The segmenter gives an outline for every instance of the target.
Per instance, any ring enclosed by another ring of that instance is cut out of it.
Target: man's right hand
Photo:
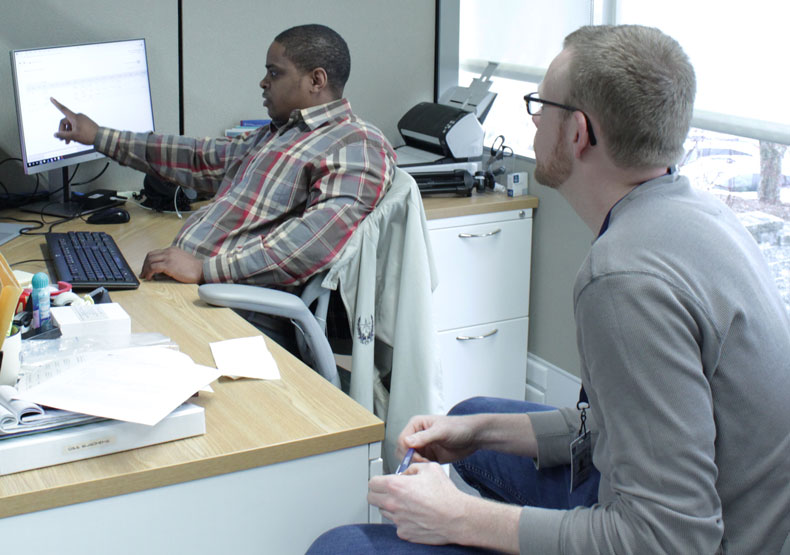
[[[416,416],[410,419],[398,438],[398,449],[400,457],[410,448],[415,448],[414,462],[432,461],[443,463],[453,462],[467,457],[479,449],[486,449],[533,458],[538,456],[537,439],[528,413],[501,413],[489,414],[476,414],[445,416],[433,415]]]
[[[424,415],[412,417],[398,438],[398,445],[404,451],[409,448],[415,448],[414,461],[433,461],[441,463],[446,463],[455,461],[471,455],[477,448],[475,436],[476,432],[475,416],[453,416]]]
[[[68,145],[72,140],[87,145],[93,145],[98,129],[98,125],[91,119],[83,114],[76,114],[53,98],[50,98],[51,102],[63,113],[65,117],[61,119],[58,130],[54,136],[65,141]]]

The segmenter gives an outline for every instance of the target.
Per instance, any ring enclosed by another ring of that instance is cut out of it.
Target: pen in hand
[[[395,473],[397,475],[402,474],[410,466],[412,458],[414,454],[414,448],[409,448],[406,453],[402,461],[398,467]]]

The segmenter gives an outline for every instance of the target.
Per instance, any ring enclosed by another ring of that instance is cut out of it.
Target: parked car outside
[[[761,179],[760,157],[740,155],[711,155],[700,158],[681,167],[680,173],[687,176],[695,187],[709,190],[718,194],[733,194],[743,198],[756,199]],[[790,201],[790,175],[783,169],[780,186],[780,196],[783,202]]]

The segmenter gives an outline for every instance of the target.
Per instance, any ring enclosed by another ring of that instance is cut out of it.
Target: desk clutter
[[[19,355],[19,372],[14,384],[0,386],[0,475],[107,454],[206,433],[204,408],[185,401],[220,376],[216,369],[198,365],[161,334],[102,333],[94,329],[88,334],[70,335],[48,340],[24,340]]]
[[[50,306],[55,298],[71,290],[67,283],[49,287],[47,275],[24,276],[32,287],[25,290],[0,254],[0,324],[7,333],[0,334],[0,475],[38,468],[203,434],[206,430],[204,408],[188,401],[200,391],[211,391],[210,384],[224,373],[219,369],[197,364],[167,337],[159,333],[132,333],[130,317],[120,304],[111,302],[94,304],[91,297],[66,306]],[[217,365],[233,377],[279,379],[278,367],[259,336],[219,342],[211,345]],[[249,371],[238,357],[266,362]],[[32,312],[32,318],[19,319],[26,311]]]

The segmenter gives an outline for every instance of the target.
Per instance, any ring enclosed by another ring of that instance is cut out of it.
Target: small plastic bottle
[[[33,317],[32,328],[36,331],[45,331],[51,328],[50,296],[49,287],[49,279],[47,273],[39,272],[34,275],[32,279],[32,291],[31,296],[33,312]]]

